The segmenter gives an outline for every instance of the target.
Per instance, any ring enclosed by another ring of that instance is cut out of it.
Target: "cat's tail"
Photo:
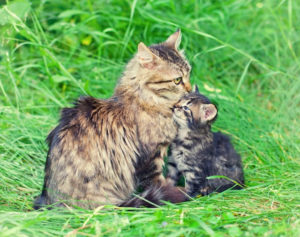
[[[164,184],[166,185],[154,185],[146,189],[145,191],[138,195],[120,204],[119,206],[124,207],[140,207],[144,206],[145,207],[157,207],[165,204],[161,201],[167,201],[173,203],[178,203],[183,202],[188,200],[188,198],[185,193],[183,188],[172,186],[174,185],[168,184]]]

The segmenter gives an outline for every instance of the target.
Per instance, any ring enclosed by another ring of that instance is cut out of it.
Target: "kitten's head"
[[[198,128],[208,126],[216,119],[217,113],[217,109],[215,105],[211,103],[209,99],[203,95],[199,93],[197,86],[196,85],[194,91],[184,96],[174,105],[173,110],[173,118],[174,120],[180,128]]]
[[[191,90],[191,85],[189,80],[191,67],[185,58],[182,51],[178,49],[181,39],[181,32],[179,30],[173,34],[164,42],[147,47],[143,42],[139,43],[138,47],[138,51],[136,55],[127,66],[126,70],[120,84],[127,85],[134,89],[134,93],[138,93],[139,97],[148,103],[167,105],[171,108],[182,96]]]

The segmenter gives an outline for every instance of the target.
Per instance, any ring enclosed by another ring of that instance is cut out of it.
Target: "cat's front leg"
[[[159,148],[155,154],[144,164],[142,168],[138,171],[139,185],[142,189],[144,189],[150,186],[155,185],[165,184],[166,180],[163,174],[164,157],[165,151],[168,148],[160,147]]]
[[[152,179],[154,184],[164,184],[166,183],[166,179],[163,174],[164,158],[167,154],[168,145],[161,145],[158,150],[153,160],[153,163],[155,168],[153,171]]]
[[[167,182],[175,186],[178,182],[181,175],[181,173],[178,169],[177,165],[175,161],[172,157],[169,157],[168,160],[168,165],[167,169],[168,171],[167,178]]]

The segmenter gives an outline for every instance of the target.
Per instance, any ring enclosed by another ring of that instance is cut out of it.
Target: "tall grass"
[[[170,0],[150,1],[93,1],[87,0],[69,1],[20,1],[9,1],[1,6],[0,15],[0,215],[0,236],[55,236],[60,235],[77,236],[103,235],[112,236],[152,236],[156,235],[187,236],[299,236],[300,222],[300,151],[300,93],[300,44],[299,40],[300,20],[300,2],[291,0],[273,1],[228,0],[220,1],[174,1]],[[112,207],[100,207],[95,210],[72,209],[43,211],[32,211],[33,198],[40,193],[43,180],[43,172],[47,149],[44,140],[51,129],[57,124],[60,108],[71,105],[73,100],[81,95],[89,95],[101,98],[110,97],[126,63],[136,51],[139,41],[149,44],[163,41],[178,28],[182,29],[183,35],[182,46],[193,68],[191,76],[192,83],[198,84],[201,91],[218,104],[219,116],[214,128],[231,135],[235,146],[243,158],[247,189],[239,191],[229,191],[200,198],[178,205],[169,204],[157,209],[143,209],[135,210]]]

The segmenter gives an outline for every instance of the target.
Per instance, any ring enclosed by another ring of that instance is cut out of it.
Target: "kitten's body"
[[[242,166],[240,157],[234,149],[230,141],[229,137],[219,132],[215,133],[211,132],[211,123],[215,118],[217,114],[217,110],[215,106],[211,104],[209,100],[197,92],[194,92],[189,95],[185,96],[175,105],[174,112],[174,119],[178,125],[178,132],[170,148],[170,154],[168,162],[168,176],[171,181],[176,184],[181,174],[185,177],[185,188],[187,193],[193,197],[199,194],[206,195],[212,192],[217,191],[221,192],[229,188],[241,188],[233,182],[223,178],[207,179],[210,176],[225,176],[243,185],[244,181]]]
[[[190,89],[189,78],[190,66],[184,58],[177,50],[178,39],[180,38],[180,32],[176,32],[164,43],[148,48],[140,42],[138,54],[130,61],[111,98],[106,100],[87,97],[79,99],[73,108],[66,108],[62,111],[60,123],[48,136],[49,150],[46,163],[44,184],[42,195],[36,200],[35,207],[38,208],[44,205],[63,202],[69,205],[76,205],[86,208],[93,208],[104,204],[127,205],[139,206],[143,203],[130,198],[139,184],[147,190],[141,195],[145,198],[154,196],[158,198],[175,202],[182,200],[182,197],[172,198],[164,185],[164,179],[162,173],[163,157],[169,144],[175,137],[176,129],[172,121],[172,107],[178,99]],[[181,76],[181,85],[174,84],[173,79]],[[163,55],[173,58],[173,62]],[[165,195],[158,192],[165,191]],[[172,187],[173,193],[177,191]]]

